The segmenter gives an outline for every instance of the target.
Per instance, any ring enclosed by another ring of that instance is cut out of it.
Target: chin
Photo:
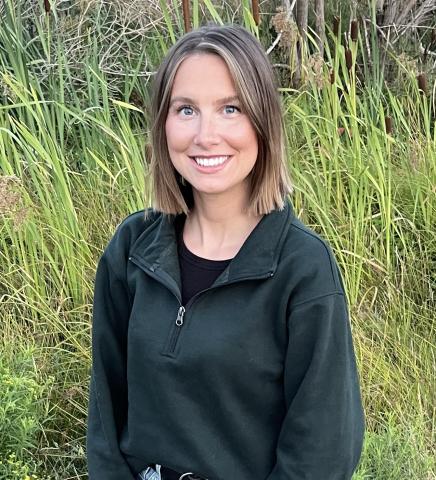
[[[228,189],[229,187],[225,185],[219,184],[221,183],[211,181],[207,182],[200,182],[196,181],[198,182],[191,183],[193,189],[200,193],[214,193],[224,191]]]

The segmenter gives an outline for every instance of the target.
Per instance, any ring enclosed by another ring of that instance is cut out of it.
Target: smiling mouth
[[[231,156],[229,155],[225,155],[227,156],[223,156],[205,157],[199,156],[189,157],[192,159],[200,166],[205,167],[212,167],[221,165],[227,161]]]

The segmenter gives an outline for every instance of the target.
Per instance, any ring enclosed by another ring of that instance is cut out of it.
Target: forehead
[[[211,96],[224,93],[227,95],[236,94],[235,84],[229,69],[224,60],[218,55],[206,53],[196,53],[189,56],[183,60],[177,70],[172,87],[171,96],[191,96],[208,93]]]

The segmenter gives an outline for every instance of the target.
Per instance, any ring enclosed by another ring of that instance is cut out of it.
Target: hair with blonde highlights
[[[251,187],[248,213],[255,215],[266,214],[277,208],[283,208],[286,196],[292,189],[287,170],[284,128],[282,112],[273,69],[259,42],[244,28],[234,25],[210,25],[201,27],[186,34],[170,49],[159,68],[154,81],[151,108],[151,176],[155,210],[169,214],[188,213],[193,205],[192,186],[183,185],[178,174],[171,161],[168,150],[165,127],[170,103],[171,93],[177,69],[188,56],[201,53],[219,55],[225,62],[232,78],[243,110],[249,118],[257,134],[258,146],[258,157],[250,175]]]

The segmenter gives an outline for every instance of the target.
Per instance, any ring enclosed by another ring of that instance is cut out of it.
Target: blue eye
[[[233,105],[226,105],[225,107],[226,113],[230,114],[238,112],[240,112],[240,109],[237,107]]]
[[[178,113],[183,112],[183,116],[191,116],[193,113],[193,108],[189,106],[182,106],[177,109],[177,111]]]

